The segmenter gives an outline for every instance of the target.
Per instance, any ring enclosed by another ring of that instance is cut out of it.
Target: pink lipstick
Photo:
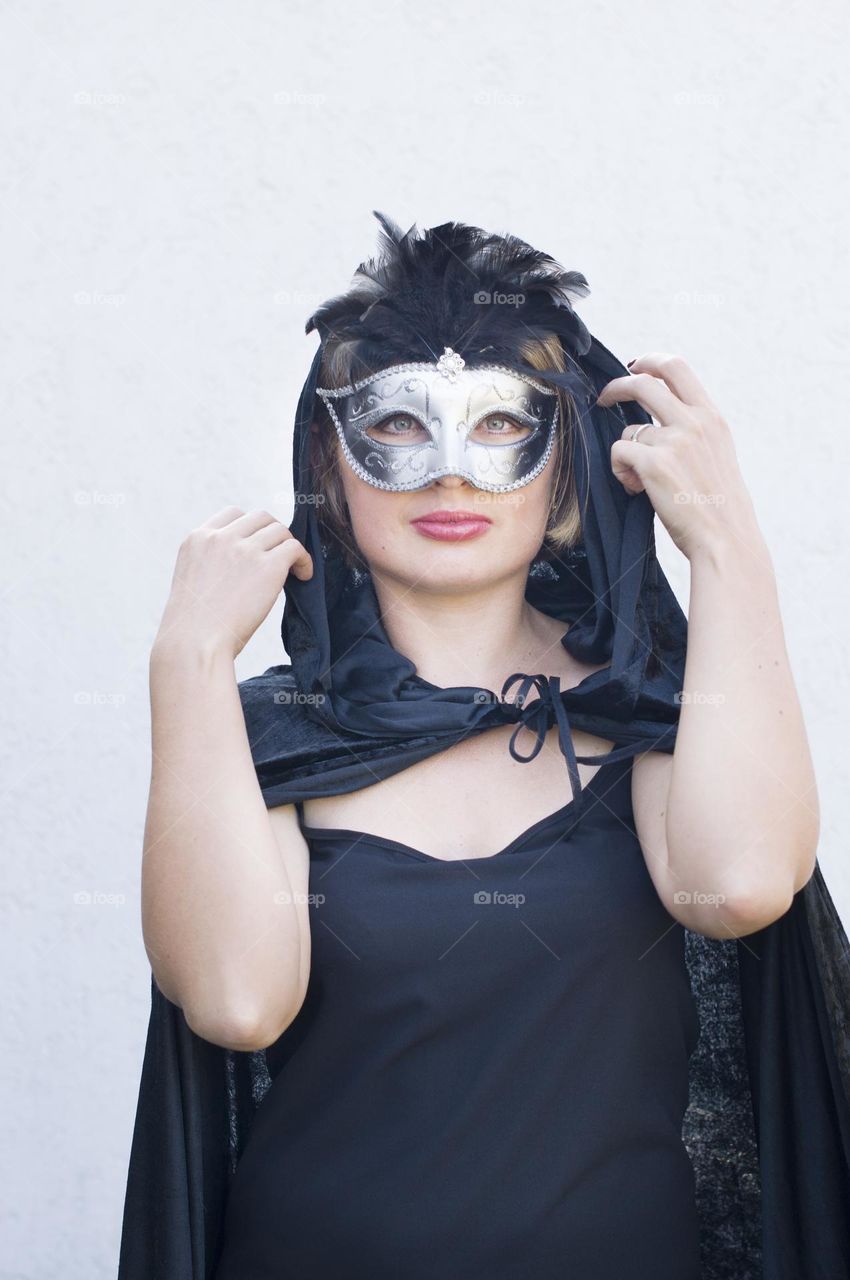
[[[424,536],[439,540],[455,542],[478,536],[484,532],[493,523],[488,517],[465,510],[450,510],[443,509],[433,511],[412,521],[412,525]]]

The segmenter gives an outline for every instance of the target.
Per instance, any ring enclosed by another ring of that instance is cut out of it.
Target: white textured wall
[[[266,506],[288,520],[291,420],[316,339],[303,337],[303,321],[317,301],[342,288],[376,243],[372,207],[420,227],[455,218],[518,234],[586,274],[594,293],[579,306],[593,332],[625,359],[649,349],[677,350],[690,361],[734,426],[742,466],[776,562],[789,645],[819,773],[823,811],[822,866],[845,921],[850,918],[846,715],[848,698],[848,270],[847,8],[837,0],[810,4],[552,3],[286,3],[14,3],[3,5],[2,291],[6,568],[4,821],[4,999],[7,1015],[2,1159],[7,1223],[2,1276],[96,1280],[114,1275],[128,1153],[148,1007],[148,971],[139,925],[139,867],[149,765],[147,661],[182,536],[223,505]],[[237,663],[240,679],[281,660],[278,607]],[[684,601],[688,566],[676,553],[663,558]],[[75,902],[76,894],[116,895],[100,904]]]

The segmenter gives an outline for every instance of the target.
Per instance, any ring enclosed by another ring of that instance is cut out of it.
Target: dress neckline
[[[302,834],[310,839],[337,838],[350,838],[355,841],[362,840],[425,862],[451,865],[494,861],[510,854],[523,846],[527,840],[558,820],[567,818],[576,806],[576,797],[533,823],[502,848],[491,854],[462,858],[445,858],[430,854],[399,840],[356,829],[339,827],[314,827],[302,822],[301,801],[296,804],[299,824]],[[602,773],[624,758],[621,748],[615,746],[607,753],[605,759],[581,790],[582,797],[595,792],[597,781]],[[583,813],[587,814],[594,806],[584,806]],[[598,804],[604,797],[597,797]]]

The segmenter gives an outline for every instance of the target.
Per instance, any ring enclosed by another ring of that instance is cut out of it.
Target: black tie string
[[[583,802],[583,793],[569,720],[561,698],[560,677],[518,672],[508,677],[501,690],[502,704],[517,723],[509,742],[509,749],[513,758],[521,762],[528,762],[538,754],[544,744],[548,729],[553,722],[557,722],[559,745],[567,763],[574,803],[578,812]],[[535,733],[536,740],[530,754],[522,755],[515,749],[515,741],[524,726]],[[518,681],[522,682],[514,701],[505,701],[505,693]],[[524,700],[533,687],[539,696],[529,704]]]

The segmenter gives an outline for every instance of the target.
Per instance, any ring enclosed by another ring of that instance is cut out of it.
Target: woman
[[[706,1273],[694,1173],[682,1135],[692,1055],[701,1031],[683,948],[686,934],[728,941],[762,933],[784,917],[815,871],[818,813],[811,757],[784,646],[773,572],[723,417],[684,361],[648,353],[602,387],[588,375],[590,340],[568,300],[587,283],[521,242],[450,223],[417,238],[383,219],[383,255],[311,319],[323,341],[299,408],[292,531],[264,512],[221,511],[185,541],[152,661],[154,761],[143,872],[145,940],[157,988],[182,1013],[193,1038],[262,1061],[266,1079],[219,1218],[192,1247],[194,1273],[222,1280],[280,1275],[352,1277],[694,1277]],[[284,641],[293,662],[235,688],[232,661],[271,608],[285,579]],[[691,563],[690,630],[686,665],[676,606],[644,536],[654,511]],[[604,459],[593,423],[600,407],[620,414],[622,429]]]

